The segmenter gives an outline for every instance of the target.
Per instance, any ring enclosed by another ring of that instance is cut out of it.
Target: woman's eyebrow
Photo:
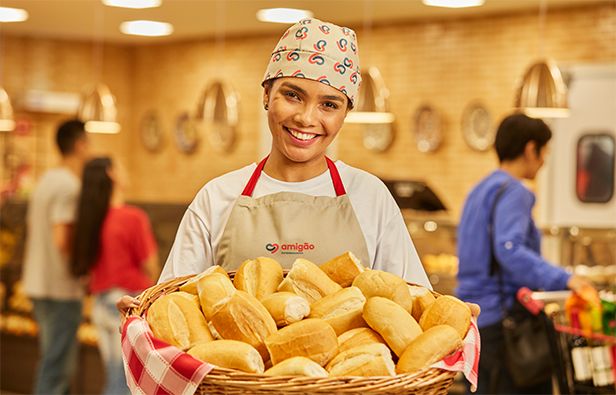
[[[307,93],[305,90],[298,86],[289,82],[283,82],[280,87],[285,87],[291,89],[292,89],[303,95],[307,95]],[[344,99],[340,96],[336,95],[323,95],[319,97],[322,99],[337,101],[341,103],[344,103]]]

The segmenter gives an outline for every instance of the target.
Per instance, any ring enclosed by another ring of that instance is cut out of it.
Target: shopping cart
[[[595,344],[610,346],[612,364],[616,363],[616,337],[595,333],[589,334],[568,325],[563,302],[570,296],[571,291],[539,292],[533,292],[527,288],[523,288],[518,291],[517,297],[521,304],[533,314],[541,316],[544,322],[553,362],[553,376],[554,394],[572,395],[581,394],[616,394],[616,389],[615,385],[597,387],[591,384],[585,384],[574,380],[573,362],[571,355],[571,341],[573,336],[582,336]],[[614,375],[614,366],[610,373]]]

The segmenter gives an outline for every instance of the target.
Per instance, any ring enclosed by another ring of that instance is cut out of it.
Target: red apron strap
[[[333,161],[326,157],[327,164],[330,172],[336,194],[336,196],[341,196],[346,194],[346,192],[340,176],[336,166]]]
[[[336,193],[336,196],[341,196],[346,194],[342,181],[336,166],[327,156],[326,159],[327,164],[333,183],[334,189]],[[261,174],[269,155],[258,164],[251,177],[245,187],[242,193],[243,196],[252,196],[253,193],[258,180]]]

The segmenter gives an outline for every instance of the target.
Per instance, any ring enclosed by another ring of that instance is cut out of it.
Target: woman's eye
[[[285,96],[295,99],[299,99],[299,97],[296,92],[291,91],[287,91],[289,92],[285,92]]]
[[[332,109],[338,109],[338,104],[337,104],[333,102],[326,102],[324,103],[325,107]]]

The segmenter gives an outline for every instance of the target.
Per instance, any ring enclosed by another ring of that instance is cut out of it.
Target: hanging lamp
[[[13,110],[10,99],[6,91],[0,86],[0,132],[9,132],[15,129],[15,124]]]
[[[99,83],[89,89],[83,94],[80,106],[78,112],[78,118],[85,122],[85,128],[87,132],[94,133],[114,134],[119,133],[121,128],[119,123],[116,122],[117,112],[115,98],[107,86],[103,83]]]
[[[345,120],[346,123],[370,124],[389,124],[394,122],[395,118],[393,113],[389,112],[388,103],[389,92],[385,85],[378,68],[374,67],[369,67],[367,72],[363,77],[357,105],[353,111],[349,112]]]

